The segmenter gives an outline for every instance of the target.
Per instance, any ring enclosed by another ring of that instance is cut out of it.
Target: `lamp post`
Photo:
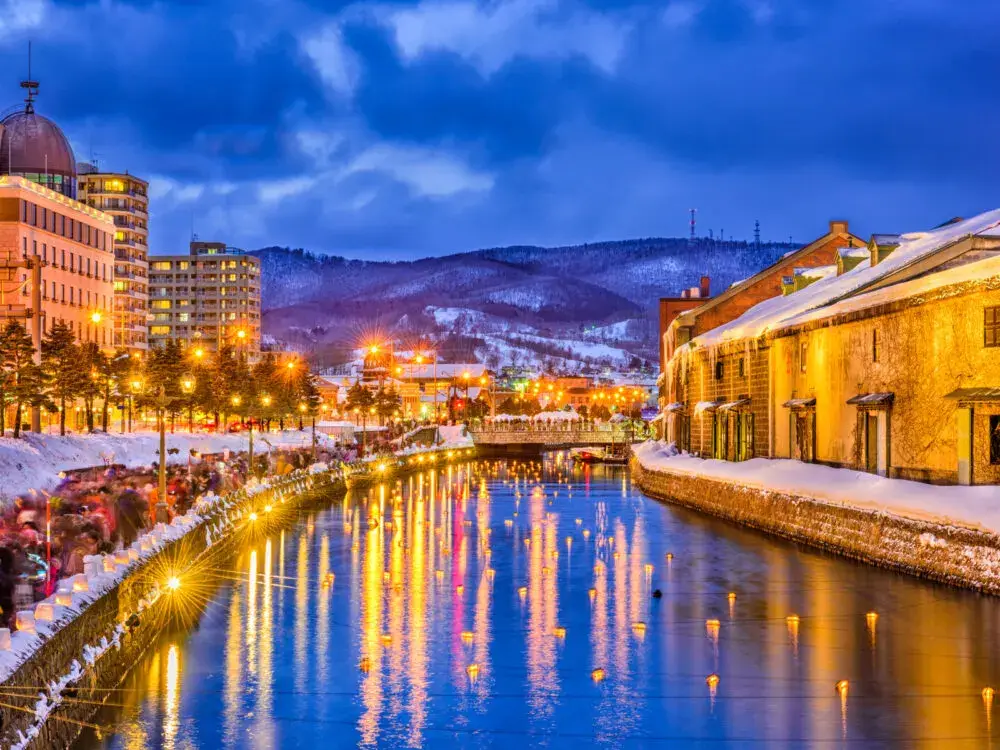
[[[133,379],[130,384],[131,388],[131,393],[129,394],[128,415],[128,428],[129,432],[133,432],[133,412],[134,398],[140,391],[142,387],[142,381],[137,379]]]
[[[192,395],[195,383],[193,378],[187,377],[182,382],[182,390],[187,395],[188,399],[189,425],[189,433],[193,433],[193,399]]]
[[[166,482],[166,463],[167,459],[166,446],[166,436],[165,411],[167,403],[165,388],[161,385],[158,390],[158,394],[156,402],[159,425],[159,442],[158,493],[155,511],[156,522],[167,523]]]

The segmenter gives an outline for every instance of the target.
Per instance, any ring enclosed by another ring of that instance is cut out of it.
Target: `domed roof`
[[[3,119],[0,131],[0,174],[42,174],[59,175],[76,179],[76,160],[68,140],[58,126],[47,118],[32,111],[18,111]]]

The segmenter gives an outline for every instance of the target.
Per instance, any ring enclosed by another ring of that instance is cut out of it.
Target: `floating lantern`
[[[730,602],[735,601],[735,600],[737,596],[735,592],[729,592],[727,596],[727,598]]]
[[[871,611],[866,614],[866,622],[869,629],[874,629],[878,619],[878,615],[875,611]]]
[[[800,617],[796,614],[792,614],[786,617],[786,621],[787,625],[791,628],[797,628],[800,622]]]
[[[654,571],[654,567],[651,563],[647,563],[644,567],[644,571],[647,576],[651,575]]]
[[[359,670],[364,673],[368,673],[371,668],[371,660],[367,657],[362,657],[359,663]]]
[[[605,567],[602,562],[598,561],[594,566],[593,570],[595,574],[600,574],[604,572]]]
[[[983,688],[981,693],[984,703],[986,703],[987,707],[991,705],[995,695],[995,691],[993,687],[988,686]],[[2,635],[3,631],[0,629],[0,638]]]
[[[613,554],[613,558],[617,560],[618,559],[620,559],[621,553],[616,551]]]
[[[249,515],[249,519],[252,523],[253,522],[257,520],[258,516],[256,512],[251,512]]]
[[[114,561],[115,565],[128,565],[131,561],[129,556],[127,550],[121,550],[116,552],[114,556]]]
[[[438,570],[435,570],[435,577],[438,581],[442,581],[444,576],[444,571],[440,569],[436,569]]]
[[[37,604],[34,611],[34,616],[36,621],[44,621],[49,622],[53,621],[55,613],[53,603],[43,601]]]
[[[392,642],[392,637],[390,633],[385,633],[381,635],[381,641],[383,645],[390,645]]]
[[[566,635],[566,627],[558,626],[553,629],[553,635],[557,638],[564,639]]]
[[[582,524],[582,519],[580,518],[576,518],[575,520],[575,524],[579,526],[580,525]]]
[[[513,526],[513,520],[511,519],[505,519],[504,522],[505,527],[510,528]]]
[[[531,542],[531,538],[530,537],[526,537],[524,540],[524,543],[526,547],[530,547]]]
[[[525,598],[528,592],[528,590],[526,586],[522,586],[518,588],[518,593],[521,598]]]
[[[460,635],[462,641],[466,643],[472,643],[474,636],[473,632],[469,631],[462,631]]]
[[[589,539],[591,533],[589,529],[584,529],[582,533],[584,539],[587,540]]]
[[[718,674],[713,673],[706,677],[706,684],[714,691],[717,687],[720,681]]]
[[[461,596],[464,592],[464,585],[459,584],[456,588],[456,593]]]
[[[565,542],[568,549],[572,548],[572,537],[568,536],[565,538]]]
[[[495,576],[495,569],[491,568],[487,568],[485,572],[487,579],[491,581],[494,580]]]
[[[129,548],[127,552],[128,556],[130,562],[134,562],[139,560],[140,555],[138,550],[134,548]]]
[[[30,610],[22,610],[16,612],[15,620],[16,624],[16,629],[20,632],[30,633],[32,634],[36,633],[34,613]]]
[[[265,513],[271,513],[273,509],[273,505],[267,504],[269,505],[265,505],[264,510]]]
[[[384,571],[383,574],[383,581],[387,583],[390,581],[390,572],[388,571]]]
[[[467,674],[472,681],[476,680],[479,674],[479,668],[478,664],[472,663],[467,666],[466,670]]]
[[[594,668],[591,673],[591,678],[594,682],[598,683],[604,680],[606,675],[604,668]]]
[[[103,570],[105,573],[114,572],[116,567],[115,558],[111,555],[105,555],[103,558]]]
[[[717,633],[720,628],[721,624],[718,619],[706,619],[706,630]]]
[[[638,635],[643,635],[646,631],[646,623],[642,621],[634,621],[631,626],[634,633]]]
[[[166,584],[167,590],[175,591],[179,589],[181,585],[181,581],[178,577],[174,576],[169,579]]]
[[[592,603],[595,600],[597,592],[596,588],[590,588],[588,591],[589,598]]]
[[[845,697],[847,695],[849,688],[849,680],[843,679],[836,683],[835,689],[841,697]]]

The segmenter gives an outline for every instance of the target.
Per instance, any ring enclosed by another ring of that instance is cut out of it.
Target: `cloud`
[[[47,0],[0,0],[0,39],[34,29],[42,25],[46,16],[48,5]]]
[[[362,70],[352,50],[345,42],[343,32],[339,21],[333,21],[328,23],[316,34],[306,38],[303,44],[303,50],[312,62],[322,79],[333,92],[341,96],[349,97],[357,85]]]
[[[297,196],[307,191],[316,184],[317,178],[309,176],[302,176],[279,180],[263,182],[257,185],[257,195],[262,202],[268,204],[279,203],[288,198]]]
[[[662,18],[663,22],[668,28],[675,29],[687,27],[694,22],[698,15],[703,10],[703,4],[699,2],[694,2],[690,0],[672,0],[662,12]]]
[[[415,195],[423,197],[442,198],[465,192],[478,192],[489,191],[495,182],[491,175],[474,170],[454,156],[445,152],[436,152],[419,148],[387,144],[379,144],[367,149],[354,158],[345,169],[345,174],[372,172],[384,174],[412,189]]]
[[[468,61],[484,76],[491,76],[513,59],[520,57],[562,60],[578,57],[585,59],[606,74],[614,73],[629,30],[629,25],[608,15],[592,11],[583,6],[564,8],[555,0],[508,0],[484,5],[471,0],[424,0],[415,6],[394,9],[380,14],[382,22],[392,29],[396,46],[404,59],[411,62],[433,52],[450,52]]]

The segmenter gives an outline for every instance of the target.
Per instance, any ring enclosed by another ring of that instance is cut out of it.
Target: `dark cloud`
[[[994,42],[1000,6],[988,0],[860,4],[851,0],[560,0],[455,4],[422,27],[409,27],[410,54],[400,53],[390,20],[397,9],[425,9],[435,3],[245,2],[16,0],[41,9],[43,20],[0,32],[0,89],[16,105],[28,37],[35,39],[35,70],[43,85],[39,108],[62,123],[82,156],[98,153],[104,166],[154,177],[153,251],[173,251],[196,229],[244,246],[287,244],[358,255],[416,256],[507,243],[560,243],[649,234],[684,234],[687,207],[698,205],[704,225],[749,237],[756,217],[773,237],[814,236],[831,215],[846,215],[863,231],[920,228],[998,204],[991,166],[1000,162],[1000,143],[993,137],[1000,107],[993,92],[1000,69],[1000,50]],[[324,73],[311,58],[308,43],[323,31]]]

